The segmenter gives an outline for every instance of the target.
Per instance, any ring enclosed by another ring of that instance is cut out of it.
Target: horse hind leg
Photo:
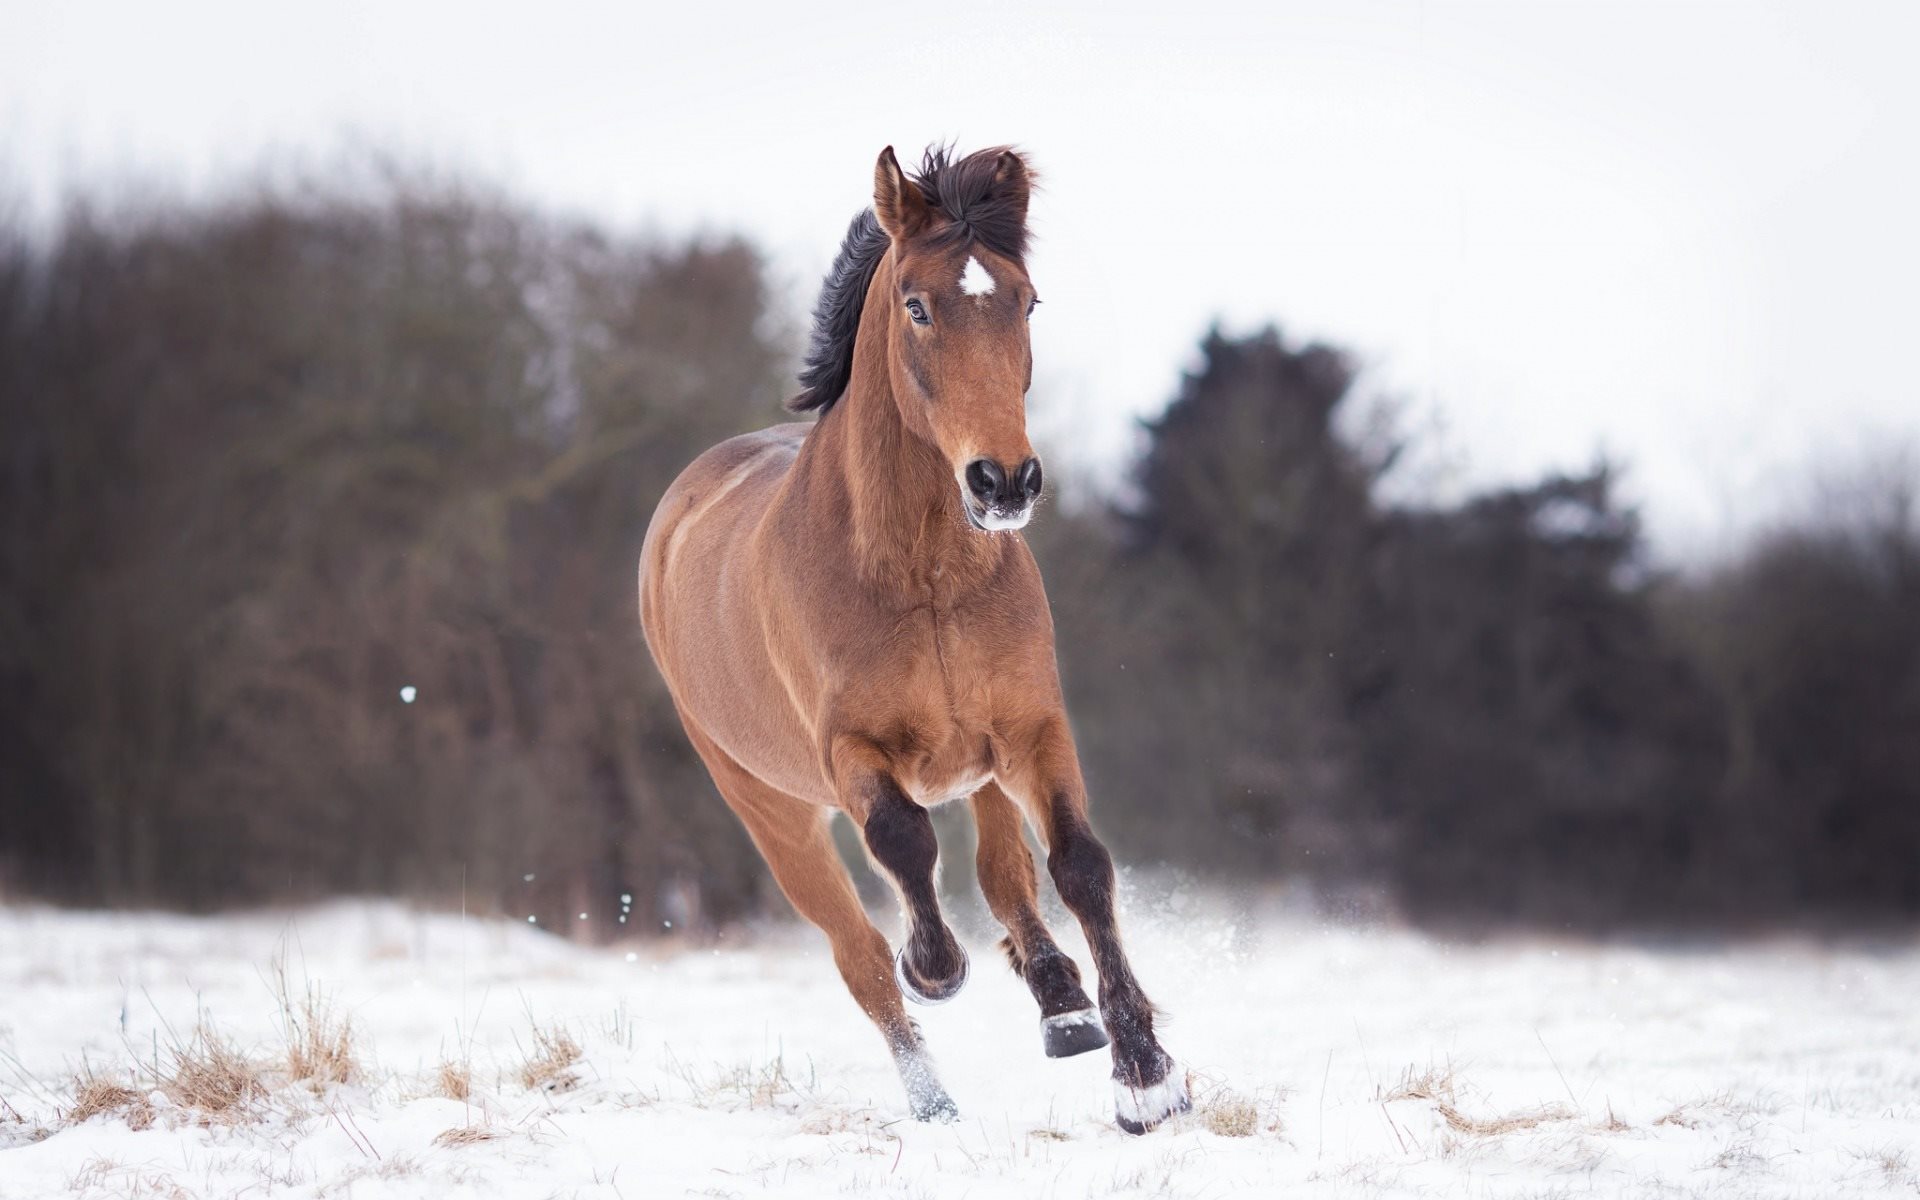
[[[993,914],[1008,931],[1003,944],[1014,970],[1027,984],[1040,1007],[1043,1048],[1048,1057],[1069,1057],[1108,1046],[1108,1039],[1099,1014],[1083,988],[1078,965],[1060,949],[1038,912],[1036,874],[1032,856],[1025,842],[1020,811],[997,784],[989,783],[973,796],[972,804],[978,836],[976,862],[981,889]]]
[[[695,734],[694,741],[724,798],[741,820],[793,907],[828,936],[836,965],[850,993],[885,1038],[907,1094],[911,1115],[919,1121],[957,1121],[958,1109],[941,1084],[918,1026],[906,1015],[886,939],[868,918],[830,836],[829,813],[769,787],[737,766],[706,739]]]
[[[886,939],[868,919],[830,837],[826,812],[793,800],[794,806],[808,810],[770,821],[755,816],[744,821],[782,889],[798,912],[828,935],[836,965],[850,993],[884,1036],[908,1097],[911,1115],[917,1120],[949,1122],[958,1119],[958,1109],[942,1085],[918,1025],[906,1015]]]

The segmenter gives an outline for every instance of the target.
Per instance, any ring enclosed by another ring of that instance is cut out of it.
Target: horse
[[[818,417],[731,438],[700,455],[666,491],[647,529],[638,572],[642,632],[693,746],[794,908],[825,933],[844,983],[889,1046],[915,1119],[952,1122],[959,1114],[902,999],[930,1005],[950,1000],[968,979],[969,957],[943,919],[934,884],[939,849],[928,808],[966,798],[977,826],[977,875],[989,909],[1006,930],[1002,948],[1040,1006],[1043,1053],[1062,1058],[1111,1046],[1118,1126],[1138,1134],[1191,1107],[1188,1080],[1155,1036],[1154,1015],[1116,930],[1114,860],[1096,836],[1058,677],[1051,614],[1036,561],[1020,534],[1043,491],[1043,474],[1024,427],[1032,370],[1029,319],[1039,300],[1025,266],[1033,172],[1024,154],[1002,146],[959,157],[934,147],[910,176],[888,146],[875,163],[873,206],[855,215],[822,288],[792,410]],[[863,909],[829,833],[832,812],[846,813],[904,904],[908,933],[897,955]],[[1037,832],[1057,894],[1081,925],[1098,974],[1098,1010],[1039,913],[1035,864],[1023,835],[1022,818]]]

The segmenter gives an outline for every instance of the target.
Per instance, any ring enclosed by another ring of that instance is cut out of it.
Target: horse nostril
[[[1031,501],[1038,497],[1042,489],[1043,479],[1041,467],[1038,458],[1029,458],[1022,465],[1017,474],[1017,490],[1021,499]]]
[[[979,458],[970,463],[966,469],[965,476],[968,488],[984,505],[992,503],[1005,486],[1005,476],[998,464],[989,459]]]

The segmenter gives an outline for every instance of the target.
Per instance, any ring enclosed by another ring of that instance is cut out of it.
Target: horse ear
[[[1000,152],[993,175],[992,191],[996,198],[1003,199],[1017,214],[1019,222],[1024,226],[1030,194],[1034,183],[1034,174],[1024,155],[1008,147]]]
[[[880,154],[875,170],[874,212],[881,226],[895,241],[908,239],[923,231],[931,221],[932,215],[923,193],[901,170],[892,147],[888,146]]]

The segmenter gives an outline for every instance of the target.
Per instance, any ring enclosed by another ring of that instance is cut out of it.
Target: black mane
[[[828,411],[844,392],[851,374],[855,340],[870,279],[890,241],[871,208],[860,211],[851,223],[813,309],[813,327],[799,380],[804,390],[786,405],[792,411]],[[995,192],[995,177],[1008,150],[1003,147],[980,151],[954,162],[947,147],[930,147],[925,153],[919,171],[910,176],[931,207],[948,221],[928,237],[936,243],[977,243],[1004,257],[1023,262],[1027,241],[1024,188],[1018,197]]]

